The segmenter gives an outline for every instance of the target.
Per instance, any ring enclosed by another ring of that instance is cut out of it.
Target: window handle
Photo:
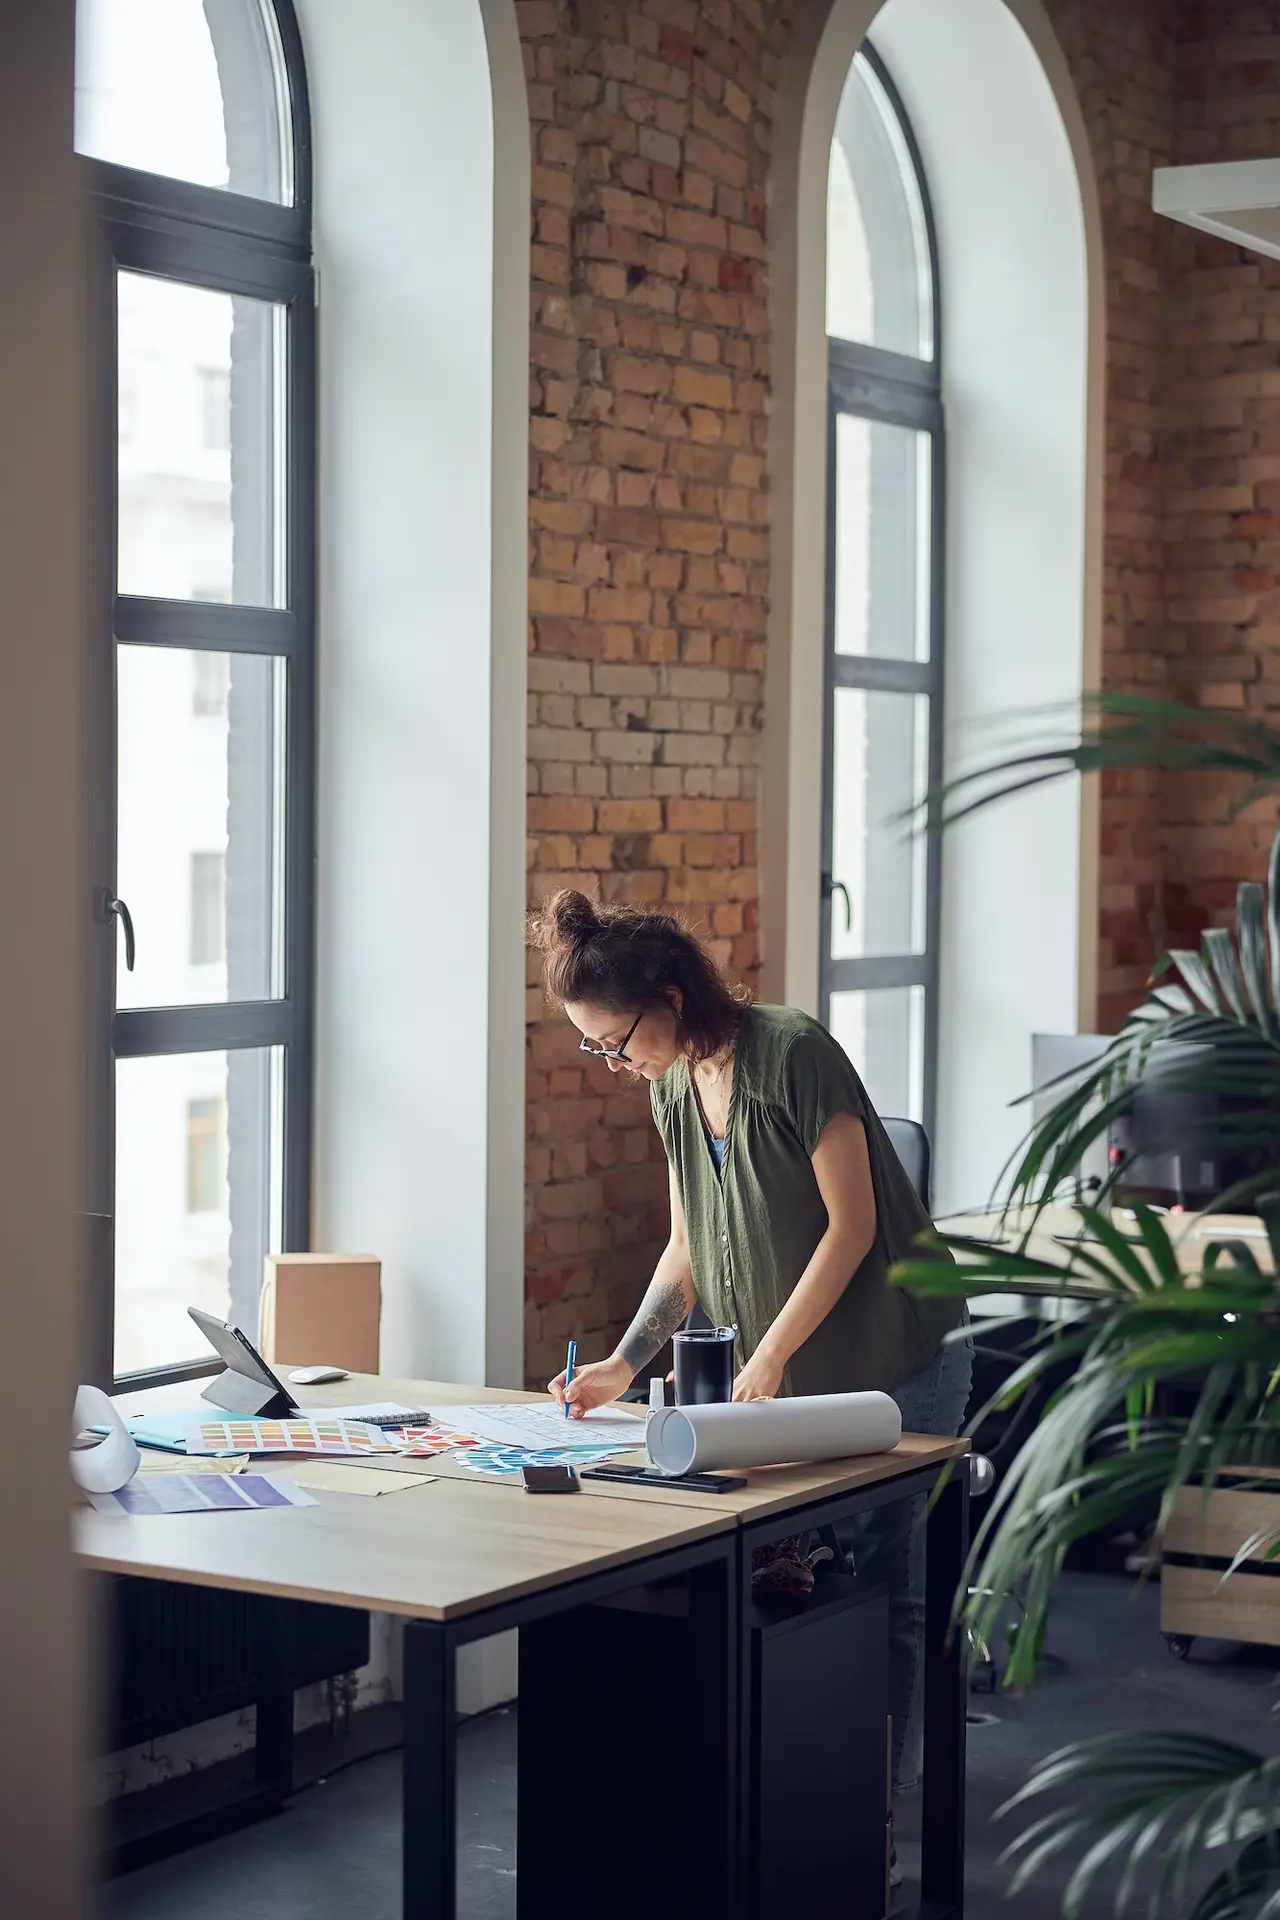
[[[852,932],[852,914],[851,899],[846,885],[842,882],[834,879],[830,873],[823,873],[822,878],[822,890],[824,897],[830,898],[838,893],[843,897],[846,932]]]
[[[123,929],[125,942],[125,964],[128,971],[134,971],[136,958],[136,943],[134,926],[130,912],[124,900],[108,890],[103,890],[102,909],[104,920],[118,919]]]

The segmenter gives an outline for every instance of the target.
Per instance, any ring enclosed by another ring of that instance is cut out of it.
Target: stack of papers
[[[434,1422],[463,1429],[487,1444],[533,1452],[610,1451],[621,1452],[645,1447],[645,1418],[597,1409],[578,1419],[566,1418],[560,1406],[537,1402],[433,1406],[428,1409]]]
[[[312,1411],[309,1415],[283,1419],[220,1417],[200,1408],[161,1416],[139,1415],[128,1418],[128,1430],[141,1445],[187,1456],[215,1459],[271,1454],[352,1457],[398,1454],[426,1458],[449,1450],[498,1447],[527,1453],[600,1458],[645,1446],[645,1417],[601,1408],[578,1419],[567,1419],[561,1408],[549,1402],[442,1405],[427,1408],[431,1426],[382,1427],[365,1424],[370,1417],[412,1416],[413,1410],[390,1402]]]

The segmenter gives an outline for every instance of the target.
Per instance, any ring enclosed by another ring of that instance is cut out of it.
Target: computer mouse
[[[291,1383],[307,1386],[342,1380],[349,1377],[348,1370],[337,1366],[327,1365],[314,1365],[295,1369],[289,1373],[288,1378]]]

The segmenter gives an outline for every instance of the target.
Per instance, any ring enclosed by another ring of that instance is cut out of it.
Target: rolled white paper
[[[647,1428],[647,1447],[653,1463],[666,1475],[839,1458],[891,1450],[898,1445],[903,1430],[898,1404],[884,1392],[868,1391],[737,1403],[718,1403],[665,1408],[651,1413]]]
[[[70,1464],[72,1476],[85,1491],[92,1493],[115,1493],[128,1484],[138,1469],[140,1458],[138,1447],[108,1396],[100,1388],[82,1384],[77,1391],[73,1414]],[[104,1426],[108,1432],[95,1446],[76,1447],[74,1443],[87,1429]]]

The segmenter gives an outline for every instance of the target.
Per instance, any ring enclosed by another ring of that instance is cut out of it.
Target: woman
[[[551,1381],[549,1391],[577,1417],[623,1393],[699,1303],[713,1323],[738,1327],[735,1401],[876,1388],[894,1395],[907,1430],[954,1434],[960,1427],[969,1390],[973,1354],[967,1340],[945,1341],[964,1316],[956,1301],[915,1296],[888,1282],[888,1269],[930,1223],[846,1054],[819,1023],[792,1009],[748,1004],[727,986],[708,954],[677,920],[662,911],[597,904],[566,889],[531,919],[533,943],[543,952],[547,990],[580,1033],[582,1050],[649,1081],[653,1113],[669,1162],[671,1232],[639,1310],[611,1357]],[[917,1692],[923,1631],[923,1551],[915,1503],[898,1502],[870,1517],[855,1539],[859,1560],[890,1585],[890,1677],[895,1792],[916,1784],[921,1746]]]

